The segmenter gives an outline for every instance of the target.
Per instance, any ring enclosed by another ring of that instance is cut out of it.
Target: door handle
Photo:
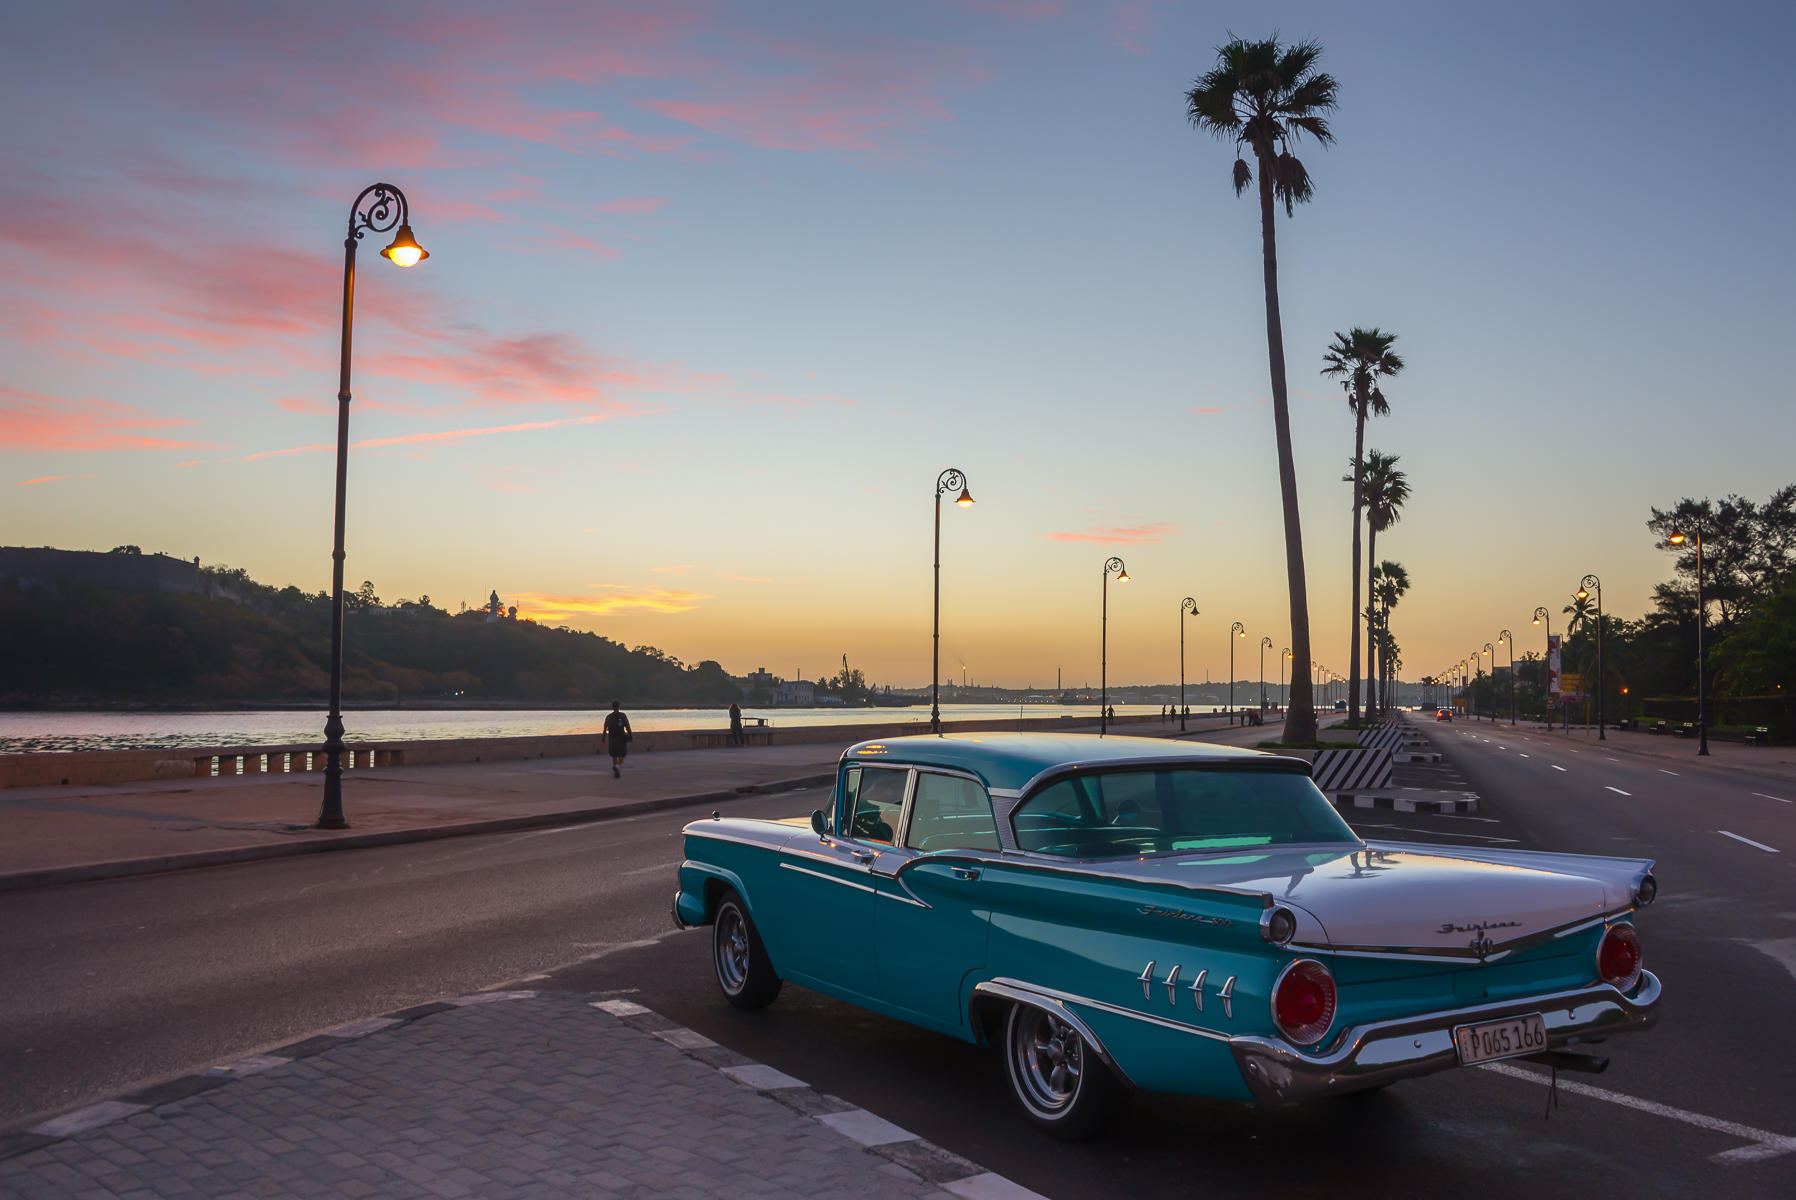
[[[978,868],[955,866],[950,866],[950,871],[965,880],[974,880],[978,878],[979,872]]]
[[[856,850],[851,852],[854,858],[858,861],[864,864],[873,862],[877,856],[876,852],[861,850]]]

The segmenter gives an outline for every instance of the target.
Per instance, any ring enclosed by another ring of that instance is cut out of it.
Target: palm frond
[[[1300,160],[1286,150],[1276,158],[1275,195],[1283,200],[1289,216],[1293,215],[1293,204],[1306,202],[1312,198],[1313,189],[1306,170]]]
[[[1239,197],[1252,183],[1253,178],[1251,169],[1243,157],[1238,157],[1234,164],[1233,175],[1233,182],[1235,194]]]

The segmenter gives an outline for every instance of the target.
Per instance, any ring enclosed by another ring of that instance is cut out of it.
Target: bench
[[[1758,726],[1753,733],[1745,735],[1742,740],[1745,745],[1762,747],[1769,745],[1770,737],[1769,727],[1764,726]]]
[[[1619,730],[1631,730],[1638,728],[1638,722],[1632,718],[1624,717],[1616,720],[1615,727]]]
[[[1658,735],[1662,735],[1668,733],[1668,725],[1666,721],[1660,720],[1655,723],[1651,726],[1649,731],[1653,734]]]
[[[1690,738],[1696,736],[1697,730],[1694,722],[1681,722],[1675,730],[1675,735],[1680,738]]]

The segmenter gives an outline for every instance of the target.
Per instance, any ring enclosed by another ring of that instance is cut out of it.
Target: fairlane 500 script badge
[[[1235,922],[1231,919],[1197,914],[1145,905],[1138,907],[1138,911],[1145,915],[1153,915],[1203,923],[1219,926],[1231,926]]]
[[[1519,926],[1523,923],[1518,920],[1496,922],[1489,922],[1473,924],[1456,924],[1452,922],[1444,922],[1437,931],[1443,934],[1457,932],[1469,932],[1482,934],[1489,929]]]

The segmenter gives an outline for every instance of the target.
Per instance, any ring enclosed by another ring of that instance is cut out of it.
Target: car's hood
[[[1628,879],[1644,874],[1650,862],[1517,852],[1481,852],[1478,859],[1461,857],[1448,848],[1375,843],[1359,849],[1301,848],[1265,854],[1151,858],[1117,865],[1118,872],[1159,881],[1263,892],[1300,915],[1298,942],[1322,942],[1333,947],[1431,949],[1463,953],[1484,937],[1496,946],[1596,917],[1629,904]]]

